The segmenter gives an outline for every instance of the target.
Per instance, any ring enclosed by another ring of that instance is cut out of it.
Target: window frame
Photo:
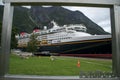
[[[17,75],[12,75],[8,74],[9,65],[10,49],[11,36],[12,22],[14,7],[14,6],[18,5],[22,6],[20,5],[63,5],[82,6],[99,7],[106,7],[110,8],[111,13],[111,19],[112,37],[112,62],[113,60],[112,67],[113,67],[112,69],[113,73],[117,76],[114,78],[94,78],[96,80],[119,80],[120,78],[120,67],[119,69],[120,63],[120,26],[119,28],[120,24],[120,0],[67,0],[69,1],[65,0],[32,0],[3,0],[4,4],[4,12],[3,16],[2,31],[2,35],[0,51],[0,80],[5,80],[3,79],[10,80],[17,80],[15,79],[21,80],[25,80],[23,79],[30,80],[49,80],[79,80],[79,77],[77,76],[37,76],[23,75],[25,76]],[[81,80],[93,80],[93,78],[85,78],[81,78]]]

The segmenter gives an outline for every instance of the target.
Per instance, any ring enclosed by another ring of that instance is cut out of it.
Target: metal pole
[[[119,0],[3,0],[4,3],[9,2],[13,3],[14,4],[25,4],[23,5],[28,4],[32,4],[36,3],[34,4],[46,3],[44,4],[49,3],[56,3],[65,4],[66,3],[73,4],[77,5],[75,4],[89,5],[105,5],[103,6],[108,5],[120,4]]]
[[[112,22],[111,20],[112,24],[112,49],[113,53],[112,56],[113,54],[112,58],[113,56],[112,62],[113,60],[113,67],[112,65],[113,69],[113,73],[118,77],[120,77],[120,67],[119,69],[120,65],[120,21],[119,23],[120,19],[120,6],[114,5],[112,10],[111,8],[111,14]]]
[[[13,10],[13,8],[10,3],[5,3],[4,8],[3,22],[2,29],[2,33],[1,46],[0,61],[0,77],[2,77],[6,74],[8,73],[9,61],[10,47],[11,34],[12,24]]]

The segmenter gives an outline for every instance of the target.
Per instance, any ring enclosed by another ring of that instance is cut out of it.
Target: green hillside
[[[22,7],[20,7],[16,6],[14,12],[13,21],[13,25],[16,26],[16,27],[20,33],[20,31],[25,31],[29,33],[32,32],[32,31],[35,26],[31,21],[29,18],[28,11],[29,13],[29,9]]]
[[[22,7],[18,6],[15,6],[14,10],[13,21],[13,25],[17,30],[18,28],[18,33],[22,31],[25,31],[31,33],[29,32],[33,32],[32,31],[35,26],[31,21],[29,18],[28,11],[29,13],[29,9],[27,8]],[[2,24],[3,14],[3,6],[0,5],[0,21]]]
[[[38,28],[43,29],[45,25],[46,26],[49,28],[52,28],[53,26],[54,25],[50,22],[53,20],[58,23],[59,26],[74,24],[83,24],[85,25],[87,29],[87,33],[94,34],[92,35],[97,34],[99,35],[104,34],[109,34],[108,32],[104,31],[104,29],[95,23],[82,13],[83,12],[77,11],[72,11],[64,8],[60,6],[56,6],[45,8],[46,7],[36,6],[32,6],[31,9],[30,9],[23,7],[19,6],[15,6],[13,20],[13,26],[15,26],[18,30],[18,32],[25,31],[29,33],[31,33],[34,27],[40,27]],[[3,6],[0,6],[0,22],[2,22],[3,10]]]

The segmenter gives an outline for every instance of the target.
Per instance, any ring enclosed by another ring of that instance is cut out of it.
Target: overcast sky
[[[85,15],[89,18],[94,22],[100,26],[106,31],[111,33],[111,29],[110,16],[110,9],[108,8],[92,7],[84,7],[70,6],[64,6],[64,8],[66,8],[70,10],[75,11],[77,10],[83,12],[84,14]],[[1,3],[2,0],[0,0],[0,4],[2,4],[2,1]]]
[[[92,7],[77,7],[69,6],[64,7],[73,11],[78,10],[84,13],[84,15],[85,15],[89,18],[94,22],[100,26],[106,31],[111,33],[111,28],[110,15],[110,9],[108,8]]]
[[[0,0],[0,6],[2,4],[2,0]]]

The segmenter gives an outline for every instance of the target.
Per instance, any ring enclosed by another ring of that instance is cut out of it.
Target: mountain
[[[13,21],[13,27],[16,27],[18,30],[18,32],[25,31],[29,33],[32,32],[32,31],[35,26],[29,18],[29,14],[27,13],[29,13],[29,9],[27,8],[22,7],[18,6],[15,6],[14,10]],[[3,6],[0,6],[0,22],[2,22],[3,16]]]
[[[16,6],[14,10],[13,23],[14,26],[17,27],[18,31],[20,32],[21,31],[25,31],[29,33],[32,32],[32,31],[35,26],[29,18],[29,14],[27,13],[29,13],[29,9],[27,8],[22,7],[18,6]]]
[[[91,34],[99,34],[97,35],[102,34],[109,34],[109,33],[104,31],[101,27],[92,21],[81,12],[79,11],[72,11],[59,6],[49,7],[34,6],[32,7],[31,8],[30,12],[33,18],[37,23],[40,27],[41,28],[43,28],[43,26],[48,26],[48,28],[51,28],[52,26],[53,25],[49,22],[53,20],[60,26],[72,24],[84,24],[87,28],[87,32]]]
[[[53,24],[50,22],[53,20],[60,26],[74,24],[84,24],[86,26],[87,30],[88,33],[93,34],[99,34],[97,35],[104,34],[109,34],[109,33],[104,31],[101,27],[92,21],[81,12],[79,11],[72,11],[59,6],[47,7],[36,6],[32,6],[31,9],[26,8],[24,7],[16,6],[14,10],[13,25],[14,26],[18,29],[19,33],[21,31],[27,31],[28,33],[32,32],[33,28],[36,27],[40,27],[38,28],[43,29],[44,26],[47,26],[48,28],[49,29],[53,27]],[[2,9],[0,5],[0,22],[1,20],[2,22],[1,18],[2,19],[1,17],[2,13],[1,13],[3,9],[3,6]]]

